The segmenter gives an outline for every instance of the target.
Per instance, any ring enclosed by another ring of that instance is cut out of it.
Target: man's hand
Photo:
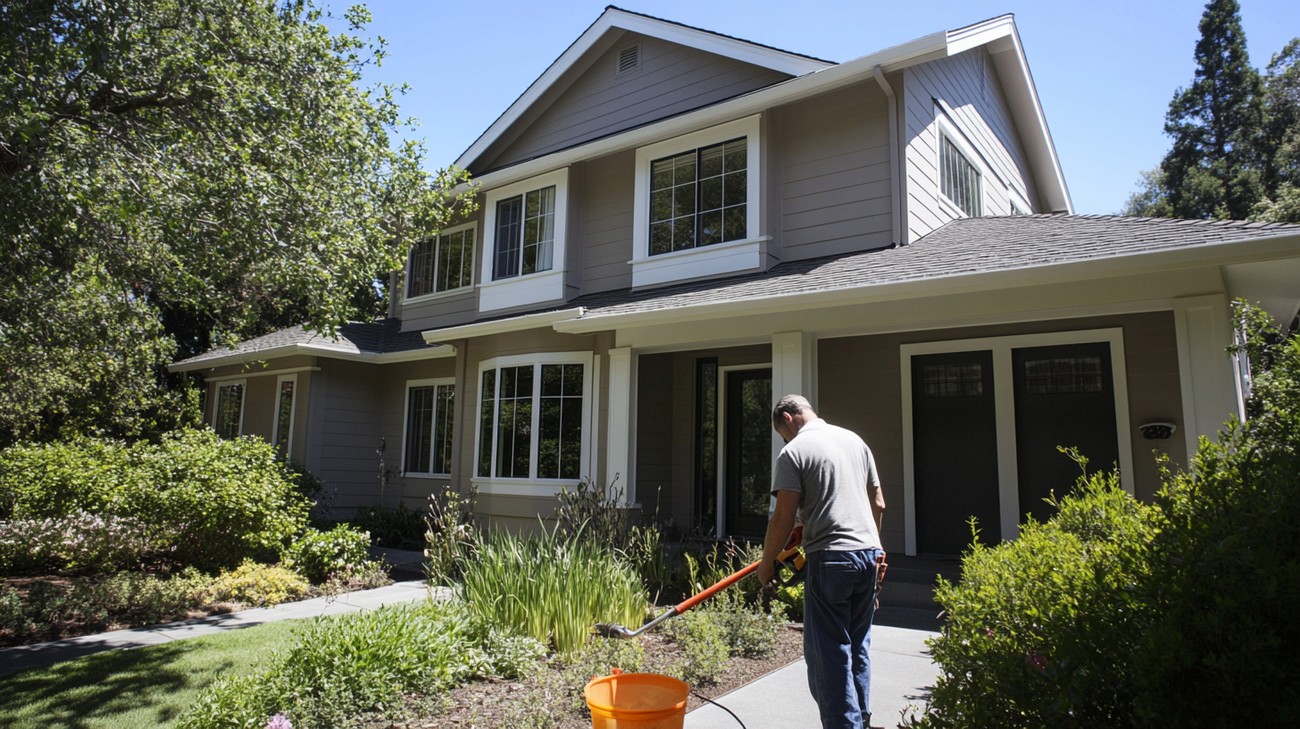
[[[770,517],[765,537],[763,555],[757,570],[756,575],[761,585],[766,588],[775,587],[776,568],[776,560],[787,543],[795,524],[800,494],[792,491],[781,490],[776,492],[776,506]]]

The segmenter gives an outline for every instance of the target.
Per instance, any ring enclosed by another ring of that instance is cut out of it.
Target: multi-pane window
[[[493,262],[493,279],[497,280],[551,270],[554,252],[556,187],[550,186],[500,200],[496,204],[495,248]]]
[[[477,475],[486,478],[575,479],[580,478],[582,455],[585,363],[530,363],[516,366],[503,366],[484,370],[482,374]]]
[[[1028,359],[1024,362],[1024,385],[1026,393],[1043,395],[1060,394],[1096,393],[1105,391],[1105,374],[1100,356],[1083,356],[1079,357],[1060,357]]]
[[[283,457],[288,457],[291,444],[291,439],[296,381],[293,375],[279,380],[274,432],[274,442],[278,453]]]
[[[981,186],[981,174],[947,136],[942,136],[940,146],[940,181],[942,193],[969,217],[979,217],[982,213]]]
[[[221,437],[231,439],[238,437],[241,431],[244,382],[219,383],[216,393],[216,402],[214,410],[214,429]]]
[[[455,387],[452,383],[414,384],[408,386],[407,421],[403,472],[423,474],[450,474],[451,466]]]
[[[474,243],[474,227],[428,238],[417,243],[412,249],[410,261],[410,271],[407,290],[408,297],[446,291],[470,285],[472,281],[472,266]]]
[[[982,366],[978,363],[938,363],[924,365],[921,372],[922,393],[927,397],[978,397],[983,395],[984,375]]]
[[[742,137],[651,162],[649,254],[655,255],[746,238],[748,188],[747,179],[747,139]]]

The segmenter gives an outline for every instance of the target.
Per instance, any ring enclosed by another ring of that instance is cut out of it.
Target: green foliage
[[[294,570],[315,584],[322,584],[332,577],[338,577],[362,571],[371,561],[368,550],[370,543],[370,535],[348,524],[337,524],[327,532],[310,528],[293,542],[286,552],[286,566]]]
[[[302,598],[310,592],[310,584],[302,575],[283,567],[260,564],[248,561],[230,571],[221,573],[213,582],[210,588],[210,596],[217,601],[228,601],[259,607],[270,606]]]
[[[129,446],[117,442],[81,438],[67,443],[15,446],[0,452],[0,493],[5,494],[8,519],[58,519],[78,512],[130,520],[147,527],[146,544],[178,563],[212,569],[232,566],[249,557],[275,558],[306,525],[309,503],[295,487],[297,475],[277,459],[273,446],[257,438],[223,440],[210,430],[184,430],[169,434],[158,443],[139,442]]]
[[[623,490],[617,486],[617,476],[608,486],[602,487],[589,478],[584,478],[572,489],[563,486],[557,496],[559,503],[556,514],[560,529],[568,536],[603,546],[608,550],[616,550],[625,543],[628,530],[626,515],[623,506]]]
[[[38,581],[27,584],[27,600],[20,599],[17,589],[0,584],[0,645],[24,644],[59,637],[59,627],[73,622],[91,630],[104,629],[116,624],[150,624],[183,617],[191,610],[203,605],[211,578],[191,569],[174,575],[162,575],[128,572],[56,582]]]
[[[1300,340],[1273,331],[1273,337],[1260,336],[1260,314],[1244,311],[1241,317],[1257,335],[1246,343],[1253,364],[1248,422],[1228,425],[1216,443],[1202,439],[1189,472],[1170,474],[1159,498],[1165,520],[1154,544],[1150,596],[1152,619],[1144,634],[1135,672],[1139,691],[1136,714],[1140,720],[1170,724],[1227,725],[1233,721],[1231,707],[1250,706],[1251,722],[1261,726],[1289,724],[1300,712],[1300,668],[1293,659],[1300,646],[1300,628],[1294,619],[1295,605],[1300,604],[1300,544],[1296,528],[1300,497]],[[1213,687],[1203,691],[1187,691],[1188,686]]]
[[[936,727],[996,726],[1003,727],[1079,726],[1084,725],[1132,726],[1132,657],[1147,617],[1141,591],[1147,580],[1146,561],[1154,531],[1153,509],[1136,501],[1119,487],[1115,474],[1096,474],[1080,482],[1071,494],[1058,502],[1059,514],[1047,523],[1026,523],[1018,540],[989,548],[976,540],[963,560],[961,581],[956,585],[941,580],[936,595],[948,617],[940,635],[929,644],[941,671],[933,691],[929,720]]]
[[[570,653],[582,647],[592,635],[592,626],[601,621],[639,626],[646,612],[647,600],[636,572],[602,548],[585,541],[565,539],[558,530],[544,530],[530,538],[496,531],[481,547],[475,559],[465,566],[462,593],[472,614],[487,623],[537,639],[561,653]]]
[[[403,89],[361,84],[362,68],[383,61],[384,43],[359,36],[370,15],[362,7],[348,13],[349,33],[332,34],[311,1],[153,0],[132,3],[20,2],[0,5],[0,96],[0,237],[8,246],[0,268],[0,445],[19,437],[44,441],[76,432],[132,437],[172,426],[182,393],[171,391],[157,370],[176,354],[186,357],[227,341],[307,321],[312,330],[327,331],[354,317],[359,305],[373,308],[373,281],[382,272],[398,269],[409,241],[443,227],[468,205],[453,192],[465,178],[459,170],[426,174],[420,143],[392,144],[391,134],[405,126],[396,102]]]
[[[159,556],[162,551],[149,539],[147,526],[137,519],[112,515],[97,515],[78,510],[63,516],[0,521],[0,574],[16,575],[50,573],[114,572],[120,569],[136,567]]]
[[[425,546],[426,569],[430,583],[434,585],[449,585],[462,576],[467,565],[474,560],[483,538],[474,513],[476,493],[472,488],[468,495],[462,495],[447,485],[442,495],[434,494],[429,495],[428,514],[426,518]]]
[[[354,517],[348,521],[353,527],[369,533],[374,544],[381,546],[400,549],[417,549],[423,547],[426,525],[423,512],[400,505],[395,509],[388,509],[380,506],[362,507],[358,508]]]
[[[722,675],[727,665],[730,653],[727,644],[724,628],[713,619],[713,615],[706,611],[697,609],[686,613],[665,624],[666,633],[680,645],[683,653],[682,663],[674,668],[673,673],[688,683],[694,685],[707,685],[715,683]]]
[[[492,675],[494,667],[483,645],[504,645],[500,637],[489,638],[480,624],[468,619],[462,604],[429,601],[416,605],[389,606],[372,611],[314,620],[303,628],[294,647],[271,657],[264,670],[243,678],[217,681],[176,725],[183,729],[239,727],[263,727],[271,715],[282,712],[299,729],[341,726],[350,718],[372,710],[390,715],[401,710],[404,693],[434,694],[478,675]],[[503,660],[513,669],[537,653],[523,643],[508,642],[511,655]]]

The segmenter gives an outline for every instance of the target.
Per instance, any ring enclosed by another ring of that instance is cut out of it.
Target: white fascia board
[[[626,12],[611,6],[577,39],[524,92],[455,162],[456,166],[464,168],[489,148],[511,126],[516,122],[595,46],[608,31],[619,29],[662,39],[796,76],[812,73],[833,64],[676,24]]]
[[[1046,264],[994,271],[969,273],[830,290],[767,295],[726,302],[713,302],[622,314],[598,315],[561,321],[554,326],[557,333],[586,334],[625,328],[683,323],[736,316],[809,309],[985,291],[1199,267],[1266,260],[1294,259],[1300,256],[1300,234],[1243,241],[1206,244],[1173,250],[1151,251],[1058,264]]]
[[[439,345],[424,349],[381,354],[365,353],[348,344],[317,344],[292,344],[230,354],[196,361],[175,363],[167,366],[169,372],[187,372],[204,370],[233,365],[251,364],[277,358],[305,355],[332,359],[380,364],[386,364],[452,357],[457,353],[453,345]]]
[[[436,344],[479,337],[543,328],[550,328],[562,321],[580,318],[585,311],[582,306],[568,309],[526,315],[484,322],[424,331],[422,335],[427,343]]]

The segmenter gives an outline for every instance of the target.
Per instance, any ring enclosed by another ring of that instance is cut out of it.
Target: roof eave
[[[176,373],[204,371],[234,365],[248,365],[280,358],[305,355],[331,359],[379,364],[388,364],[456,356],[456,348],[450,345],[437,345],[422,349],[416,349],[385,353],[363,352],[355,347],[297,343],[210,357],[203,357],[186,360],[168,365],[168,371]]]

